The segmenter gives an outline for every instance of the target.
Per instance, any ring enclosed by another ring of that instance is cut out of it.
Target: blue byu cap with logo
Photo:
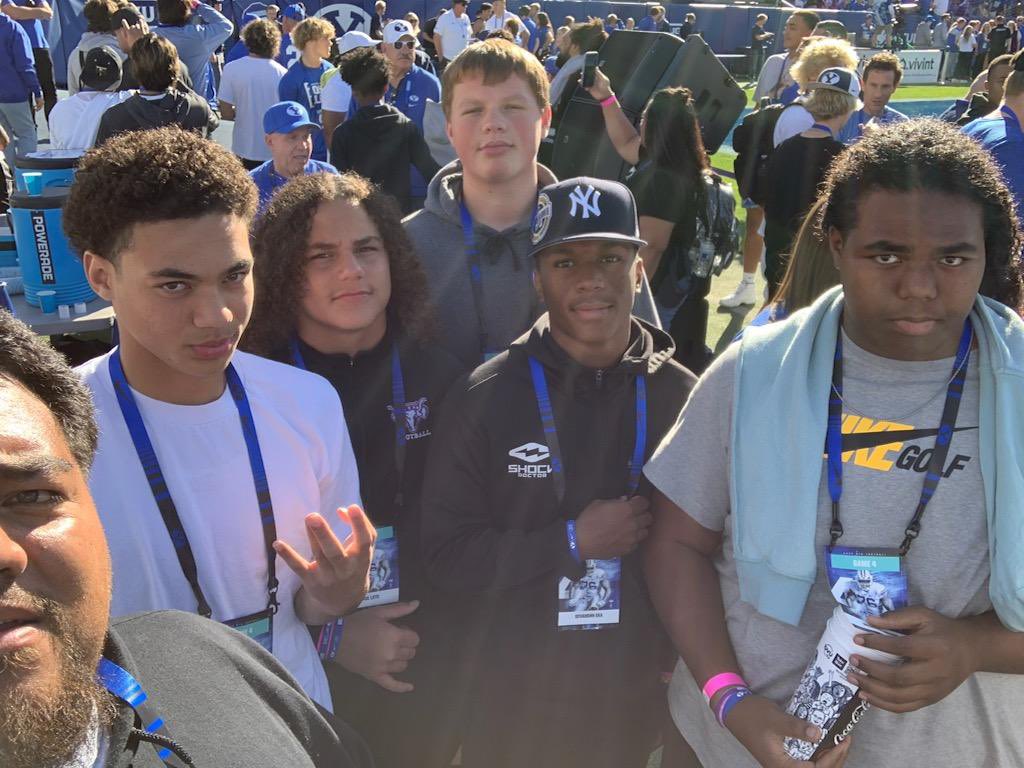
[[[286,6],[282,13],[284,17],[292,19],[296,21],[303,21],[306,17],[306,8],[300,3],[294,3]]]
[[[265,134],[277,133],[286,134],[304,127],[318,127],[318,124],[310,120],[308,113],[305,107],[297,102],[291,101],[283,101],[273,105],[265,112],[263,120],[263,126]]]
[[[627,187],[619,182],[587,177],[578,177],[547,186],[540,191],[533,218],[531,257],[559,243],[592,240],[609,240],[626,242],[641,247],[647,244],[640,236],[635,200]]]

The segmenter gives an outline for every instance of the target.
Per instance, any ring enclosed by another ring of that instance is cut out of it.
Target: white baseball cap
[[[386,44],[392,44],[398,41],[403,37],[409,37],[415,40],[415,35],[412,27],[406,20],[396,20],[388,23],[383,31],[383,42]]]
[[[363,32],[354,30],[346,33],[342,36],[338,42],[339,54],[344,54],[361,47],[373,47],[378,43]]]

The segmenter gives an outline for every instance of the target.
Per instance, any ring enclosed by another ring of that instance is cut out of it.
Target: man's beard
[[[42,612],[42,622],[50,632],[59,669],[54,687],[46,691],[33,690],[32,686],[13,685],[10,695],[0,708],[0,764],[5,768],[48,768],[66,763],[84,740],[90,726],[96,721],[102,729],[110,724],[116,713],[114,702],[97,680],[98,651],[68,619],[64,606],[54,601],[31,595],[15,586],[2,593],[5,603]],[[44,660],[37,648],[23,648],[0,656],[0,675],[15,679],[35,674]]]

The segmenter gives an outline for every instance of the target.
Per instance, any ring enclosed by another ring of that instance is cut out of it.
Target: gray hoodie
[[[456,161],[442,168],[429,184],[424,208],[406,218],[403,223],[416,249],[426,273],[432,302],[440,325],[439,346],[454,355],[469,370],[482,363],[481,331],[466,254],[459,204],[462,185],[461,165]],[[531,215],[505,231],[498,232],[475,221],[473,231],[480,259],[482,294],[481,311],[486,329],[486,346],[490,352],[501,352],[531,327],[545,309],[532,284],[533,262],[528,256],[531,245]],[[642,292],[637,295],[633,313],[660,328],[650,289],[645,278]],[[540,186],[558,181],[548,168],[538,165]]]

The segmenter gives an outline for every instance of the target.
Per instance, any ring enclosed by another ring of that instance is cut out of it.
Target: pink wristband
[[[747,684],[741,676],[735,673],[728,672],[715,675],[706,682],[702,690],[708,704],[717,693],[724,688],[732,686],[747,686]]]
[[[600,107],[604,108],[617,103],[617,99],[614,93],[605,99],[600,102]]]

